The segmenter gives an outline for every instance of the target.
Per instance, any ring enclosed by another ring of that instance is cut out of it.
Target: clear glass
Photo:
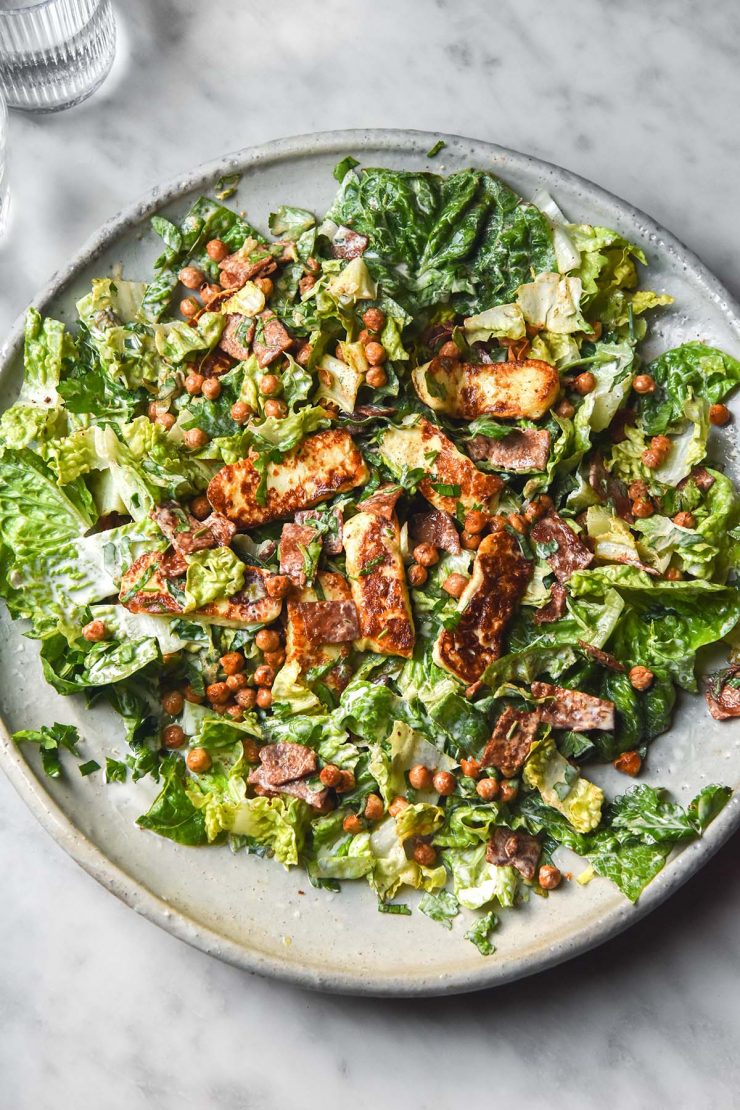
[[[8,114],[2,91],[0,88],[0,235],[3,231],[7,220],[8,196],[7,176],[6,169],[7,143]]]
[[[92,94],[107,76],[115,55],[115,20],[110,0],[0,0],[0,85],[9,106],[30,111],[56,111],[77,104]]]

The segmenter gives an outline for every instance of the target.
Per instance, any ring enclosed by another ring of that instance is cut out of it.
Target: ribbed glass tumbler
[[[115,20],[110,0],[0,0],[0,85],[9,106],[31,111],[50,112],[73,106],[90,96],[105,78],[111,67],[115,51]]]

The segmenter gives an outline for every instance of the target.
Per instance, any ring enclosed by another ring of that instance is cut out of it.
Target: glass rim
[[[42,9],[58,5],[62,0],[35,0],[30,4],[25,4],[23,7],[11,8],[0,10],[0,20],[6,17],[17,17],[37,12]],[[103,0],[98,0],[99,4]]]

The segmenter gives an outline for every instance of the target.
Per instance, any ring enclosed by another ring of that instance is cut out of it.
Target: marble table
[[[601,949],[534,979],[487,994],[411,1003],[320,997],[245,975],[190,949],[125,908],[77,868],[46,836],[0,775],[0,1107],[4,1110],[192,1108],[279,1110],[290,1105],[375,1107],[394,1097],[412,1110],[475,1104],[565,1108],[736,1107],[740,885],[736,841],[723,849],[699,877],[637,928]],[[154,184],[226,150],[287,134],[357,126],[404,126],[471,134],[559,162],[632,201],[679,234],[738,295],[740,139],[736,125],[740,86],[740,10],[729,0],[714,3],[572,0],[546,5],[533,0],[323,0],[199,3],[194,0],[126,0],[119,4],[120,48],[113,74],[97,95],[82,107],[54,117],[13,116],[10,140],[12,203],[9,227],[0,242],[0,329],[4,331],[34,292],[102,220]]]

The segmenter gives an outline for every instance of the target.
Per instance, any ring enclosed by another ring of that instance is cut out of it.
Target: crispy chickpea
[[[634,501],[649,498],[649,492],[647,484],[645,481],[640,479],[632,482],[628,488],[628,495],[630,499]]]
[[[370,368],[366,375],[366,384],[371,388],[376,389],[381,388],[387,384],[388,379],[385,370],[379,366],[375,366]]]
[[[382,344],[376,341],[370,341],[365,348],[365,355],[370,366],[377,366],[386,361],[387,354]]]
[[[437,771],[433,777],[433,785],[434,789],[439,795],[448,796],[454,792],[456,785],[456,781],[455,777],[451,772],[445,771]]]
[[[327,764],[320,770],[319,778],[323,785],[330,788],[335,788],[339,786],[342,781],[343,773],[341,769],[332,764]]]
[[[292,587],[292,582],[289,576],[276,574],[269,577],[265,582],[265,588],[268,595],[273,598],[284,598],[290,591]]]
[[[394,798],[388,807],[388,811],[391,816],[395,818],[401,812],[410,805],[407,799],[399,795]]]
[[[573,386],[576,392],[584,396],[594,391],[596,384],[596,380],[594,375],[589,370],[580,374],[574,379]]]
[[[364,813],[367,820],[375,822],[381,819],[384,814],[384,805],[381,797],[376,794],[372,793],[367,796]]]
[[[476,785],[476,792],[483,801],[492,801],[498,796],[500,787],[497,779],[492,777],[480,778]]]
[[[654,507],[652,503],[649,499],[640,499],[632,502],[631,510],[634,517],[638,519],[646,519],[653,515],[654,511]]]
[[[299,279],[299,291],[302,296],[309,292],[316,284],[317,279],[313,274],[308,274]]]
[[[365,328],[360,331],[357,337],[357,341],[364,346],[369,342],[372,341],[372,334],[369,330]]]
[[[243,671],[245,667],[245,659],[243,653],[236,651],[225,653],[220,659],[220,664],[223,671],[228,675],[235,675]]]
[[[242,721],[244,714],[243,709],[237,704],[233,704],[225,707],[225,713],[232,719],[236,721]]]
[[[307,343],[302,345],[296,353],[295,360],[300,366],[305,367],[308,365],[312,354],[312,346]]]
[[[103,620],[96,619],[85,625],[82,631],[83,638],[88,642],[95,643],[105,640],[107,636],[107,628]]]
[[[461,534],[460,538],[461,546],[467,550],[477,550],[477,549],[482,541],[482,536],[479,534],[472,534],[464,530]]]
[[[494,533],[499,532],[504,530],[506,526],[506,518],[500,515],[495,515],[491,517],[489,524],[490,531]]]
[[[236,692],[235,697],[236,703],[244,710],[249,710],[254,708],[257,700],[257,692],[251,688],[244,688]]]
[[[415,764],[408,770],[408,780],[410,785],[417,790],[427,790],[431,788],[433,780],[434,771],[431,769],[421,764]]]
[[[200,394],[203,388],[206,379],[199,373],[191,370],[184,379],[184,387],[187,393],[192,396],[196,396]]]
[[[710,423],[715,426],[724,426],[731,420],[731,413],[729,409],[726,405],[719,403],[710,405],[708,415]]]
[[[663,459],[659,452],[651,448],[647,448],[642,454],[642,463],[649,469],[657,469],[662,464]]]
[[[480,773],[480,765],[479,761],[473,758],[463,758],[460,762],[461,770],[464,776],[474,779],[476,779]]]
[[[266,401],[264,408],[265,415],[269,417],[279,419],[284,418],[287,414],[287,407],[281,400],[270,399]]]
[[[190,512],[200,521],[204,520],[210,515],[211,509],[210,503],[205,495],[199,495],[190,502]]]
[[[262,687],[257,691],[256,698],[256,705],[263,710],[269,708],[272,703],[272,695],[271,690],[266,687]]]
[[[572,418],[575,413],[575,406],[569,401],[564,399],[558,403],[554,410],[561,418],[568,419]]]
[[[441,586],[451,596],[457,599],[461,597],[470,579],[464,575],[457,573],[450,574]]]
[[[273,668],[267,665],[263,664],[256,668],[253,676],[254,682],[257,686],[264,687],[271,687],[275,678],[275,672]]]
[[[207,433],[198,427],[186,430],[183,434],[183,441],[186,447],[191,450],[199,450],[206,446],[209,441]]]
[[[231,406],[230,413],[232,419],[238,424],[242,424],[246,423],[252,413],[250,406],[246,402],[238,401]]]
[[[438,549],[429,543],[419,543],[413,550],[413,557],[416,562],[425,567],[429,567],[435,565],[439,559],[439,554]]]
[[[231,692],[235,693],[240,690],[245,689],[248,685],[248,680],[245,674],[241,673],[236,673],[232,674],[229,674],[225,680],[226,685]]]
[[[477,534],[483,532],[488,523],[488,515],[482,511],[474,510],[470,510],[465,514],[464,521],[464,530],[470,534]]]
[[[157,416],[156,423],[167,431],[168,431],[176,424],[176,419],[174,415],[168,412],[164,412]]]
[[[176,749],[181,747],[185,741],[185,734],[183,729],[178,724],[170,724],[163,729],[162,736],[162,740],[163,746],[169,749]]]
[[[642,763],[642,759],[637,751],[628,751],[619,755],[613,762],[613,766],[620,772],[634,777],[638,775],[641,769]]]
[[[438,354],[439,357],[454,360],[460,360],[461,355],[456,343],[452,340],[447,340],[440,348]]]
[[[502,802],[507,803],[515,800],[518,794],[518,784],[514,781],[510,780],[506,780],[500,783],[500,797]]]
[[[696,526],[696,518],[691,512],[683,511],[678,513],[672,518],[672,522],[678,526],[688,529],[694,529]]]
[[[427,580],[428,574],[426,568],[418,564],[412,564],[408,569],[407,574],[408,580],[411,586],[415,588],[423,586]]]
[[[277,631],[270,629],[260,629],[255,636],[255,644],[260,651],[276,651],[280,646],[280,637]]]
[[[642,395],[655,392],[656,387],[656,383],[653,377],[648,374],[639,374],[634,377],[632,383],[632,387],[635,392]]]
[[[212,300],[215,297],[221,294],[222,290],[221,286],[216,284],[204,282],[200,288],[200,294],[206,304]]]
[[[224,703],[229,700],[231,692],[225,682],[217,682],[208,685],[206,688],[206,695],[208,700],[213,704]]]
[[[636,665],[631,668],[628,675],[630,682],[634,689],[641,691],[647,690],[652,684],[654,680],[654,673],[645,667],[640,665]]]
[[[179,308],[180,314],[187,319],[190,319],[198,313],[201,307],[198,301],[193,297],[187,296],[180,301]]]
[[[432,867],[436,864],[437,858],[437,853],[433,846],[422,841],[416,844],[413,849],[412,854],[414,861],[421,866]]]
[[[208,773],[212,765],[212,760],[210,754],[203,748],[197,747],[190,750],[186,758],[186,762],[189,769],[196,774]]]
[[[205,699],[203,695],[199,694],[189,684],[185,686],[183,693],[185,700],[192,704],[202,704]]]
[[[216,262],[220,262],[224,260],[229,253],[229,249],[223,241],[219,239],[213,239],[208,241],[205,248],[209,258]]]
[[[281,648],[275,651],[263,653],[263,659],[264,663],[276,670],[284,664],[285,660],[285,650]]]
[[[559,869],[553,865],[544,865],[539,868],[538,877],[538,882],[540,887],[545,890],[555,890],[560,884],[562,879],[562,875]]]
[[[179,271],[178,278],[181,284],[187,288],[192,290],[197,289],[205,282],[205,273],[196,267],[190,266],[186,266]]]
[[[355,776],[353,772],[349,770],[342,770],[340,780],[336,786],[337,793],[347,793],[355,789],[356,783]]]
[[[274,285],[272,280],[268,277],[259,277],[254,280],[254,283],[257,287],[262,292],[266,299],[270,298],[274,290]]]
[[[509,526],[515,531],[521,534],[525,534],[527,530],[527,522],[523,515],[518,513],[510,513],[507,518]]]
[[[670,438],[664,435],[657,435],[651,438],[650,447],[659,453],[664,459],[669,455],[672,449],[672,442]]]
[[[536,523],[539,518],[543,515],[544,510],[541,511],[536,501],[533,501],[523,509],[522,515],[526,523],[530,525]]]
[[[350,814],[343,819],[342,826],[344,831],[353,835],[355,835],[363,831],[364,827],[362,819],[357,814]]]
[[[376,307],[370,307],[363,313],[362,318],[363,322],[368,330],[376,333],[381,332],[385,325],[386,321],[386,317],[382,310]]]
[[[184,705],[184,699],[182,693],[176,690],[172,690],[165,693],[162,697],[161,702],[163,710],[167,715],[175,717],[181,713]]]
[[[671,581],[680,581],[684,579],[684,574],[678,567],[669,567],[664,574],[664,579]]]
[[[203,382],[202,389],[202,394],[208,401],[214,401],[220,396],[222,389],[220,382],[217,378],[208,378]]]
[[[264,396],[274,396],[281,390],[281,381],[275,374],[265,374],[260,378],[259,385],[260,392]]]
[[[259,759],[260,746],[254,738],[249,737],[242,741],[242,745],[244,757],[249,763],[257,763]]]

